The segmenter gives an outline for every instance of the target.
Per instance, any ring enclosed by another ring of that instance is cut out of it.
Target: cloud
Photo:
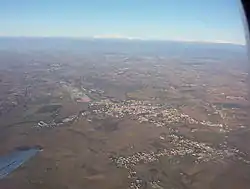
[[[136,40],[143,40],[143,38],[135,37],[126,36],[118,34],[106,34],[102,35],[97,35],[93,36],[93,38],[100,39],[121,39]]]

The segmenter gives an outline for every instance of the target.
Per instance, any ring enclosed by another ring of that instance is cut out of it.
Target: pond
[[[220,106],[224,108],[239,108],[237,109],[242,108],[244,107],[244,106],[240,104],[236,103],[215,103],[215,105]]]

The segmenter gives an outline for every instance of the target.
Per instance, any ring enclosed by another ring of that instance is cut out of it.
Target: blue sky
[[[240,13],[238,0],[77,0],[4,0],[0,0],[0,36],[58,36],[81,37],[125,37],[149,39],[178,40],[205,41],[218,42],[245,43],[243,26]]]

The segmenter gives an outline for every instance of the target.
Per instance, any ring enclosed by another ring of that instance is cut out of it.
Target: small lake
[[[244,106],[240,104],[234,103],[215,103],[215,105],[220,106],[224,108],[239,108],[237,109],[241,108],[244,108]]]

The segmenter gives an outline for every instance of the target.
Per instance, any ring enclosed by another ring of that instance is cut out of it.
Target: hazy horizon
[[[81,36],[77,37],[71,36],[0,36],[0,39],[45,39],[57,39],[76,40],[101,40],[112,40],[125,41],[129,41],[134,42],[132,41],[159,42],[164,42],[169,43],[167,42],[186,43],[205,44],[227,45],[239,46],[246,47],[246,44],[229,42],[225,41],[219,41],[221,40],[216,41],[212,41],[200,40],[202,41],[194,40],[188,40],[168,39],[151,39],[132,37],[118,36],[114,37],[110,36]]]

